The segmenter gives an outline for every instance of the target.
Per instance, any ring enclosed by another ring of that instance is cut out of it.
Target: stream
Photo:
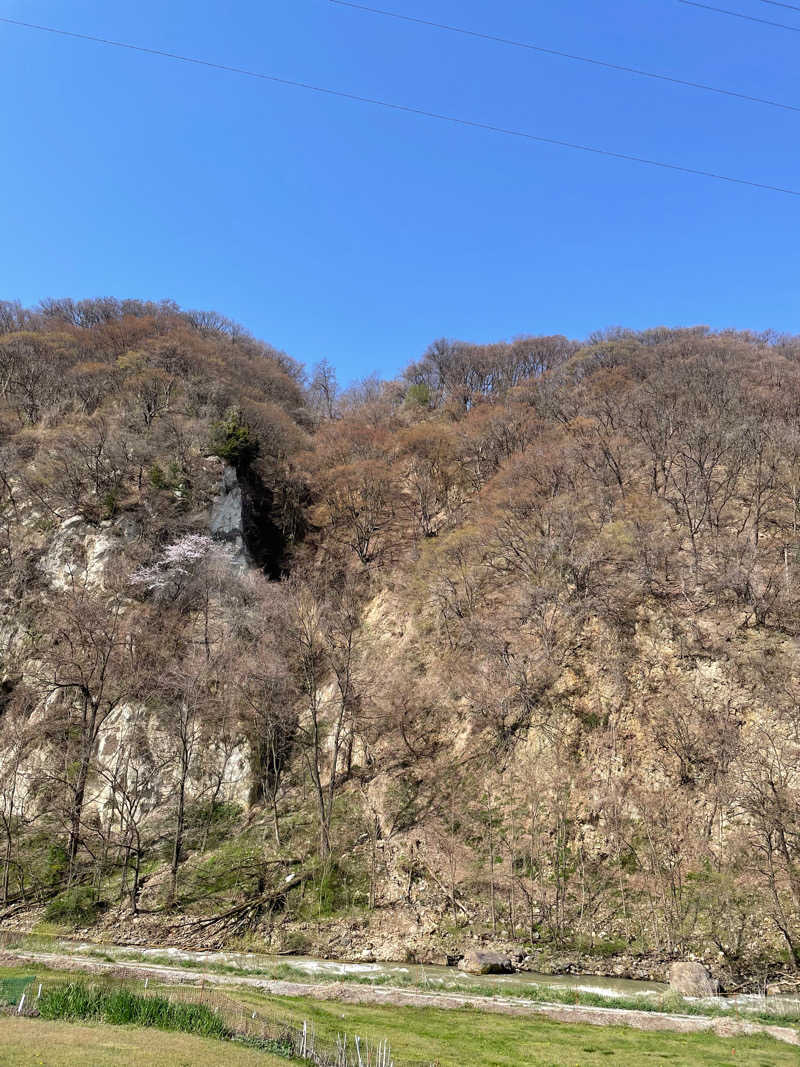
[[[492,994],[500,998],[524,995],[526,988],[541,987],[597,994],[610,998],[624,996],[657,997],[668,992],[669,987],[664,983],[589,975],[555,975],[521,972],[505,975],[470,975],[453,967],[389,962],[356,962],[325,960],[299,955],[274,955],[251,952],[186,950],[174,947],[127,945],[60,940],[47,951],[56,953],[62,958],[87,957],[118,964],[162,964],[176,968],[181,967],[211,974],[217,969],[249,979],[282,979],[309,983],[351,979],[368,986],[372,981],[382,986],[411,987],[433,993]],[[765,997],[757,994],[738,994],[704,999],[699,1002],[726,1011],[739,1010],[800,1018],[800,996],[792,994]]]
[[[206,966],[228,967],[249,976],[280,975],[282,967],[290,968],[294,979],[302,981],[305,975],[311,981],[354,978],[367,983],[371,980],[385,984],[394,977],[399,985],[409,984],[443,993],[457,988],[464,993],[466,986],[474,987],[476,992],[490,992],[499,996],[523,993],[529,987],[551,987],[593,993],[611,998],[618,996],[660,996],[670,989],[665,983],[589,975],[555,975],[521,972],[505,975],[470,975],[454,967],[386,962],[356,962],[325,960],[299,955],[273,955],[248,952],[186,950],[172,947],[124,946],[85,942],[81,943],[63,941],[57,946],[65,955],[90,953],[121,962],[128,960],[163,962],[175,965],[191,965],[201,970]],[[800,1009],[800,997],[791,995],[765,997],[754,994],[740,994],[709,999],[705,1002],[724,1008],[796,1014]]]
[[[532,972],[517,972],[506,975],[471,975],[452,967],[431,965],[376,962],[353,962],[322,960],[304,956],[258,954],[253,952],[196,951],[167,947],[124,946],[90,943],[59,942],[58,949],[66,954],[98,953],[121,962],[128,958],[145,961],[149,959],[179,964],[190,963],[200,968],[206,965],[231,967],[246,973],[270,973],[283,966],[306,975],[309,980],[352,978],[383,981],[394,978],[400,983],[409,982],[445,991],[449,988],[468,984],[482,990],[492,990],[500,994],[536,986],[547,986],[595,992],[606,996],[633,995],[653,995],[665,993],[669,987],[660,983],[609,977],[537,974]]]

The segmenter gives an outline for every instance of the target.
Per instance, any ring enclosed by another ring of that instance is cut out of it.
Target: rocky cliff
[[[359,958],[458,959],[468,944],[489,946],[531,966],[587,967],[663,977],[669,960],[695,954],[729,984],[800,967],[800,750],[797,739],[800,345],[791,338],[694,330],[599,334],[585,343],[536,336],[487,347],[439,341],[396,382],[365,384],[337,397],[328,376],[322,405],[291,360],[218,319],[159,305],[113,303],[9,313],[1,339],[0,634],[0,828],[3,832],[3,921],[56,922],[130,938],[219,945],[231,940]]]

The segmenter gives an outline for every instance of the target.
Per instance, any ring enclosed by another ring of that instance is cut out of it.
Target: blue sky
[[[345,381],[376,370],[390,376],[440,335],[485,342],[524,333],[562,332],[578,338],[607,325],[707,324],[800,332],[800,199],[494,135],[157,58],[0,25],[0,97],[4,102],[3,161],[0,171],[0,295],[30,304],[45,296],[134,295],[218,310],[307,363],[327,356]],[[175,0],[124,5],[76,0],[0,0],[0,14],[169,50],[486,122],[800,189],[800,115],[681,88],[348,10],[321,0]],[[800,104],[796,34],[703,12],[670,0],[573,0],[569,3],[523,0],[375,0],[379,7]],[[729,0],[735,9],[771,19],[778,10],[753,0]],[[800,16],[786,10],[779,20],[800,25]]]

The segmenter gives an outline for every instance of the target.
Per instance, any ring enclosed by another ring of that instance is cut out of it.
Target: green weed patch
[[[46,1020],[95,1021],[115,1025],[133,1025],[194,1034],[202,1037],[229,1038],[231,1033],[221,1019],[211,1010],[203,1005],[173,1003],[161,996],[144,996],[125,989],[106,989],[76,982],[53,986],[44,991],[38,1002],[39,1015]]]
[[[13,977],[0,978],[0,1005],[6,1006],[18,1004],[22,995],[26,990],[35,980],[34,976],[15,976]]]

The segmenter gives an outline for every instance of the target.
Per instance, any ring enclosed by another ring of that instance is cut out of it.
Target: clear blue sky
[[[374,370],[391,375],[440,335],[485,342],[522,333],[560,332],[579,337],[605,325],[707,324],[800,332],[800,199],[479,132],[161,59],[0,25],[0,99],[4,102],[3,161],[0,170],[0,295],[30,304],[45,296],[114,295],[174,299],[184,306],[214,308],[306,363],[328,356],[346,381]],[[120,4],[86,0],[0,0],[0,14],[183,53],[474,119],[800,189],[800,113],[784,112],[346,10],[322,0],[168,0]],[[493,0],[375,0],[378,6],[799,104],[798,35],[719,16],[666,0]],[[729,0],[739,10],[800,25],[800,16],[752,0]]]

